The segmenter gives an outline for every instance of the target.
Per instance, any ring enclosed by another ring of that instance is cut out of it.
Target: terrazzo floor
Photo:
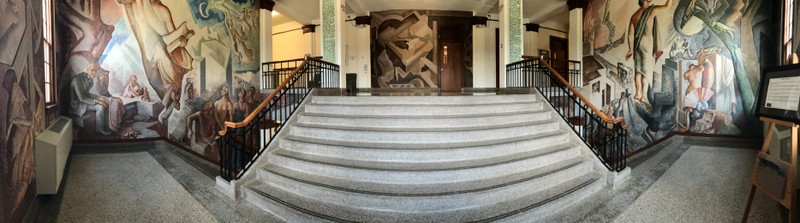
[[[64,183],[62,202],[56,222],[212,222],[218,222],[215,218],[174,179],[148,152],[137,152],[135,153],[100,154],[79,154],[73,155],[68,179]]]
[[[78,150],[71,155],[71,160],[59,195],[37,197],[37,203],[25,222],[276,222],[280,220],[262,213],[255,208],[244,205],[234,208],[230,201],[220,198],[214,188],[214,178],[217,174],[215,167],[179,149],[157,143],[144,143],[121,149],[117,146],[96,145],[99,149]],[[748,179],[757,151],[753,149],[737,149],[709,146],[695,146],[673,141],[644,159],[631,161],[631,178],[606,202],[584,218],[581,222],[738,222],[741,218],[749,190]],[[786,211],[775,202],[769,200],[760,191],[756,196],[748,222],[785,222]]]
[[[737,222],[741,220],[746,204],[749,191],[749,179],[757,151],[750,149],[737,149],[702,146],[691,146],[662,176],[618,216],[612,222]],[[748,222],[782,222],[781,207],[775,202],[767,198],[760,190],[755,197]]]

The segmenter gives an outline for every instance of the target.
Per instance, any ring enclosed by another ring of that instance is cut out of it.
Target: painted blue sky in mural
[[[103,64],[108,54],[118,46],[122,45],[129,37],[132,33],[130,28],[127,23],[125,19],[120,19],[114,26],[114,31],[112,37],[107,46],[102,54],[99,59],[99,63]]]

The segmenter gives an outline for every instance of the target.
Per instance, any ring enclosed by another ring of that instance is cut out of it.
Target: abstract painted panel
[[[0,2],[0,33],[4,33],[0,39],[0,222],[21,222],[36,193],[34,181],[35,177],[33,150],[34,137],[45,128],[43,82],[41,63],[43,65],[41,1],[29,1],[13,0]]]
[[[448,11],[402,10],[371,12],[371,33],[372,82],[372,88],[438,88],[440,84],[440,62],[436,57],[439,46],[437,33],[443,24],[448,24],[449,31],[449,35],[459,37],[458,41],[463,43],[463,78],[466,82],[461,86],[466,87],[472,86],[472,44],[471,27],[468,22],[471,13]]]

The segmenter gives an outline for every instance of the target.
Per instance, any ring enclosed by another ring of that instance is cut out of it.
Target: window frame
[[[48,107],[55,106],[58,100],[56,92],[57,92],[56,78],[54,64],[54,46],[53,42],[54,38],[54,21],[55,13],[53,5],[53,0],[42,0],[42,35],[43,57],[43,76],[45,100],[45,105]]]
[[[795,21],[794,14],[796,5],[795,0],[784,0],[783,15],[783,32],[781,48],[782,53],[781,54],[782,57],[781,64],[791,64],[792,56],[793,53],[794,29],[798,28],[794,26]]]

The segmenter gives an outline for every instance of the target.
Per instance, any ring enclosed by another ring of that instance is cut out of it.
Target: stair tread
[[[407,113],[401,114],[389,114],[391,113],[383,114],[345,114],[333,112],[328,112],[306,111],[300,114],[317,116],[336,117],[349,117],[372,118],[412,118],[427,119],[450,118],[473,118],[488,117],[505,115],[525,114],[538,111],[534,108],[529,109],[531,110],[510,110],[493,112],[477,113],[455,114],[444,113],[438,114]]]
[[[502,186],[519,182],[569,168],[582,168],[591,170],[591,165],[578,156],[574,156],[555,161],[545,162],[542,157],[535,157],[513,163],[503,163],[492,166],[466,169],[425,171],[401,171],[373,170],[320,166],[316,170],[293,168],[288,166],[268,165],[261,169],[272,174],[276,174],[302,182],[346,190],[379,195],[390,194],[408,196],[415,196],[439,194],[448,194],[466,191],[472,191]],[[330,168],[329,172],[322,172],[319,168]]]
[[[449,147],[457,146],[486,145],[503,142],[516,137],[526,137],[545,132],[558,131],[559,127],[558,123],[554,120],[542,120],[534,122],[535,124],[497,129],[487,129],[452,131],[422,132],[416,131],[399,131],[391,132],[379,131],[330,129],[326,128],[298,126],[294,125],[289,131],[289,139],[295,139],[322,144],[341,145],[355,145],[359,147],[396,148],[400,147],[411,148],[419,147],[422,148],[428,148],[433,145]]]
[[[597,173],[590,172],[578,175],[561,171],[553,174],[520,183],[482,191],[436,196],[409,197],[405,196],[380,196],[344,191],[297,182],[277,175],[271,175],[269,181],[263,181],[247,185],[246,189],[259,191],[308,209],[319,214],[354,221],[452,221],[456,217],[457,221],[474,220],[480,220],[493,217],[501,213],[512,212],[545,201],[584,184],[598,179]]]
[[[540,138],[500,144],[488,146],[457,148],[421,150],[405,150],[360,148],[344,147],[310,144],[288,140],[281,141],[280,148],[274,153],[297,159],[333,165],[349,166],[373,169],[406,170],[430,170],[460,168],[490,164],[523,158],[533,157],[577,146],[569,141],[556,141],[565,137],[564,134],[557,133]]]
[[[297,116],[297,124],[302,126],[315,127],[345,129],[358,129],[382,131],[410,131],[414,130],[419,131],[468,130],[519,126],[529,124],[535,124],[535,121],[547,120],[552,119],[550,112],[542,109],[533,112],[518,114],[506,114],[493,116],[477,117],[449,117],[432,119],[431,117],[423,118],[413,118],[403,117],[397,118],[375,117],[364,117],[356,115],[329,116],[321,114],[314,114],[302,113]]]
[[[402,104],[406,105],[435,103],[440,104],[492,104],[507,103],[530,102],[534,102],[538,101],[538,98],[528,95],[482,95],[480,96],[450,96],[443,98],[440,96],[376,96],[364,97],[342,96],[315,96],[311,103],[343,104],[362,104],[366,103],[373,104]]]
[[[277,168],[299,174],[306,174],[326,178],[336,178],[348,181],[392,185],[451,184],[455,184],[492,178],[509,174],[521,173],[561,162],[581,162],[581,156],[578,150],[572,148],[512,162],[497,163],[486,166],[469,168],[419,171],[399,170],[388,170],[368,169],[331,165],[294,159],[280,155],[272,156],[265,168]]]

